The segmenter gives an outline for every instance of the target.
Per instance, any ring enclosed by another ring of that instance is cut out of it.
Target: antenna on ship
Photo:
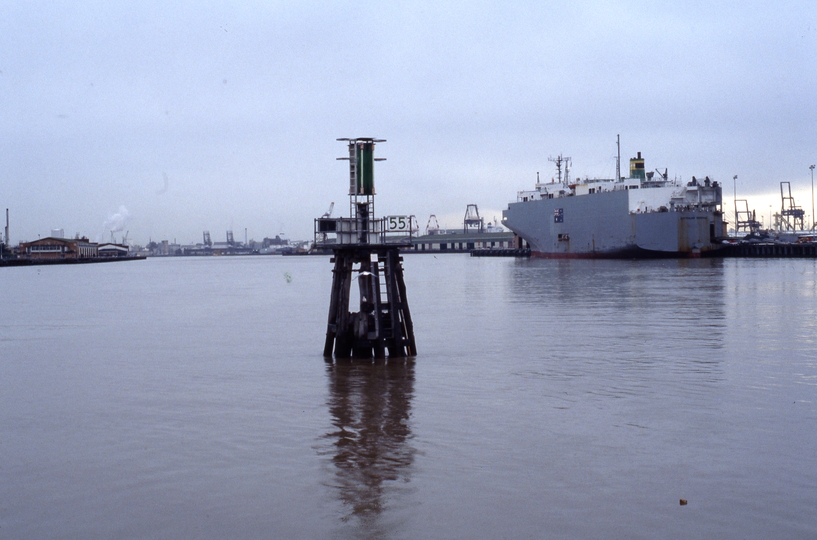
[[[568,183],[569,171],[569,163],[571,163],[572,159],[571,157],[564,157],[560,154],[555,158],[549,157],[548,160],[555,163],[557,168],[557,175],[558,183],[562,183],[562,164],[566,165],[565,166],[565,179],[564,183]]]

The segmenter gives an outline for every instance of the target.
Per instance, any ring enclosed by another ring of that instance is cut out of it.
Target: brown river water
[[[328,257],[248,257],[172,258],[99,265],[0,269],[0,539],[190,538],[817,538],[817,260],[768,260],[557,261],[409,254],[403,258],[419,356],[407,361],[326,363],[322,356],[332,270]]]

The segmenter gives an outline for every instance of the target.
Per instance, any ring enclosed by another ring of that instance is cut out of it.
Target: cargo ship
[[[631,159],[629,178],[620,176],[620,149],[616,163],[616,179],[570,179],[570,157],[548,158],[556,164],[557,177],[547,183],[540,183],[538,178],[533,190],[518,192],[517,199],[503,211],[502,223],[526,243],[532,256],[551,258],[611,258],[696,257],[715,255],[724,245],[725,230],[722,209],[722,186],[716,181],[693,177],[686,182],[668,177],[667,171],[646,172],[641,152]]]

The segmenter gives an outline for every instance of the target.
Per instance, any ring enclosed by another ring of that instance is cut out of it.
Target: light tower
[[[4,235],[0,239],[0,260],[3,260],[4,256],[4,251],[8,248],[9,240],[9,211],[7,207],[6,212],[6,222],[4,231]]]
[[[738,204],[736,194],[736,181],[739,175],[733,175],[733,189],[734,187],[733,195],[734,209],[735,213],[734,216],[735,226],[734,228],[735,234],[737,237],[738,227]]]
[[[813,164],[809,166],[811,174],[811,180],[812,202],[812,225],[811,230],[814,231],[817,227],[817,216],[815,216],[814,189],[814,173],[815,165]]]
[[[392,216],[376,219],[374,209],[374,162],[384,160],[374,157],[375,144],[386,140],[370,138],[337,139],[348,142],[349,157],[339,158],[350,162],[349,190],[351,218],[325,216],[315,219],[314,238],[316,249],[332,250],[334,269],[324,353],[324,358],[385,358],[388,350],[388,357],[403,357],[417,355],[399,248],[410,248],[413,216]],[[355,273],[359,291],[359,312],[350,312],[350,288]]]

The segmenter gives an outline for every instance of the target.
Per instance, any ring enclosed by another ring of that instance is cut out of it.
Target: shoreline
[[[8,259],[0,260],[0,268],[5,267],[33,266],[54,265],[77,264],[87,264],[130,261],[139,260],[145,260],[146,256],[130,256],[126,257],[94,258],[72,259],[56,259],[52,260],[44,259],[39,260],[35,259]]]

